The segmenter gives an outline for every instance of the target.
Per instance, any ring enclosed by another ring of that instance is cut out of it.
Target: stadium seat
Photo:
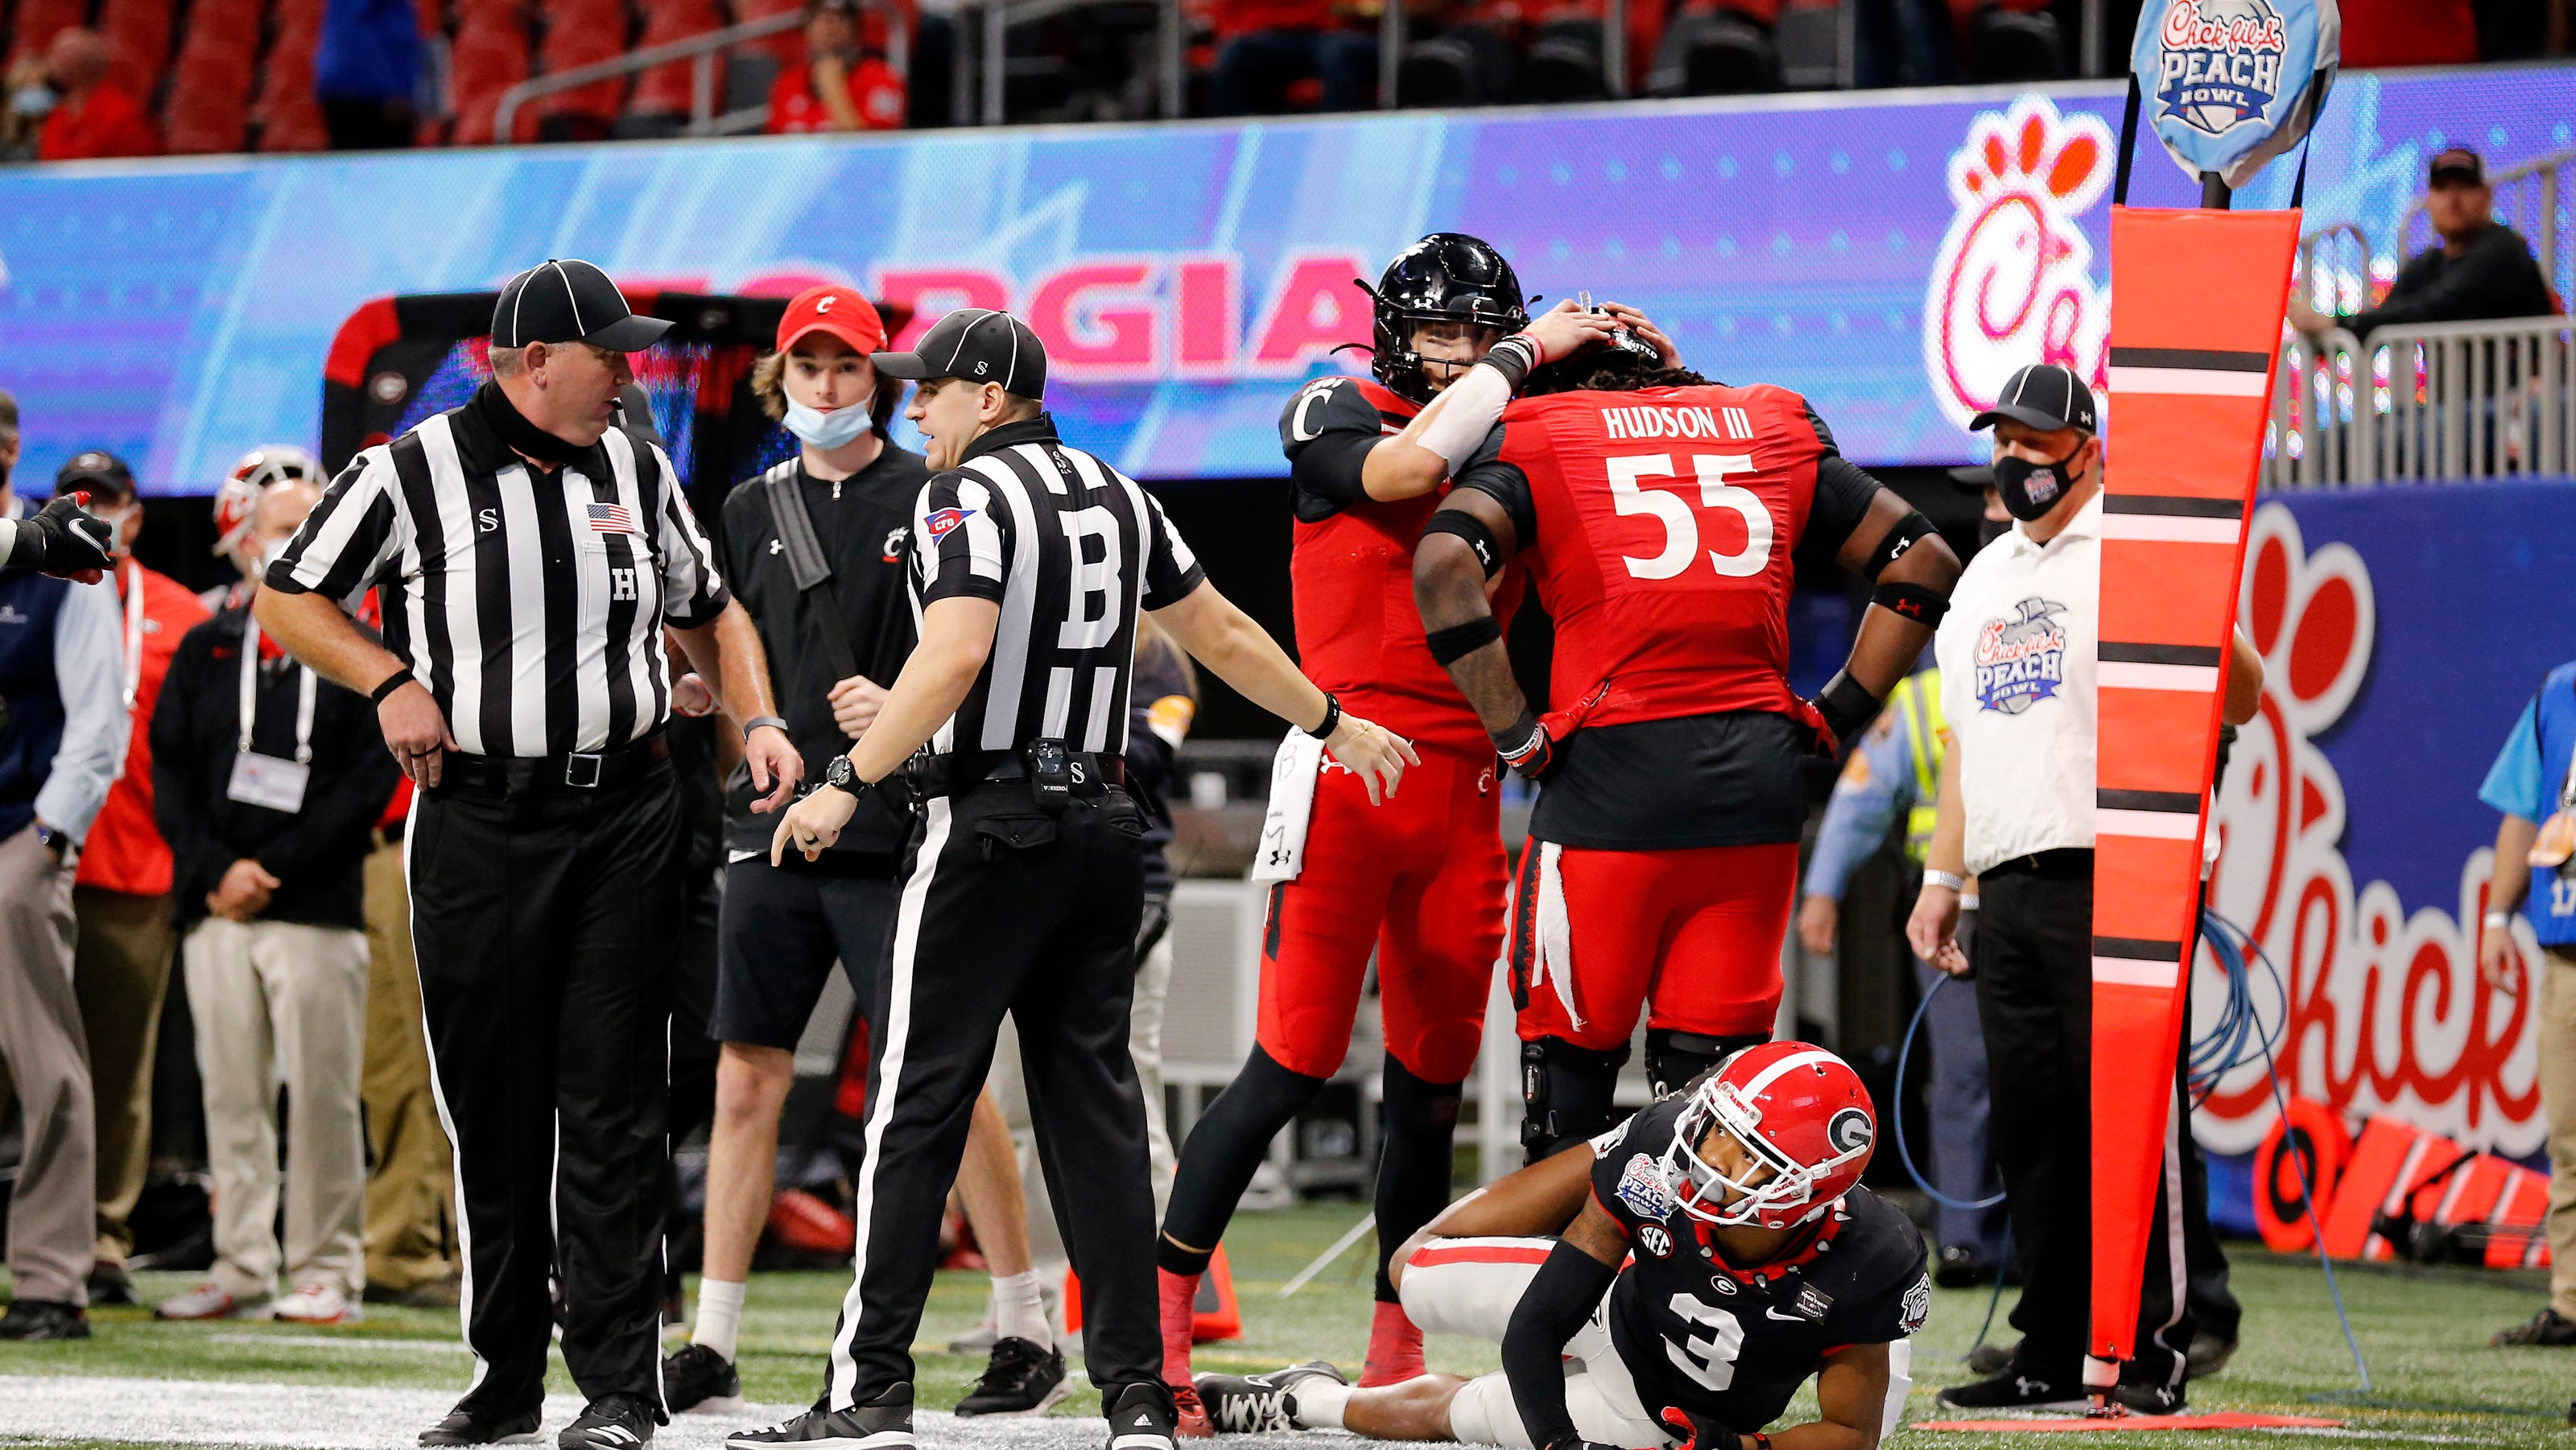
[[[1842,21],[1839,5],[1825,0],[1821,3],[1802,3],[1783,10],[1773,28],[1773,39],[1782,87],[1790,89],[1833,89],[1843,84]]]
[[[1649,81],[1649,92],[1659,95],[1717,95],[1773,90],[1779,84],[1779,58],[1769,32],[1734,9],[1695,11],[1676,16],[1665,31]]]
[[[1979,82],[2016,83],[2056,79],[2065,75],[2064,53],[2058,21],[2045,10],[2020,10],[1997,6],[1983,9],[1971,18],[1968,27],[1969,68],[1972,78]]]
[[[450,64],[455,115],[454,145],[492,144],[495,109],[503,93],[529,75],[529,54],[524,26],[514,12],[503,15],[488,10],[470,18],[461,26],[452,46]],[[517,119],[515,140],[534,139],[536,116],[524,108]]]
[[[1538,27],[1522,62],[1522,100],[1541,102],[1568,102],[1604,99],[1608,94],[1603,64],[1603,30],[1600,21],[1580,18],[1551,21]]]
[[[638,78],[627,105],[628,119],[687,117],[693,106],[693,64],[685,60],[655,67]],[[665,44],[722,28],[724,23],[714,0],[647,0],[643,32],[638,41],[638,49]],[[723,56],[714,57],[716,94],[712,103],[721,103]]]
[[[551,74],[614,59],[627,53],[624,6],[589,4],[563,8],[550,14],[547,36],[539,55],[541,73]],[[604,140],[623,105],[628,81],[615,77],[540,97],[532,103],[539,117],[538,138],[542,140]]]
[[[327,150],[329,134],[313,92],[313,62],[318,43],[318,15],[309,30],[299,25],[283,25],[270,46],[263,70],[258,97],[251,109],[251,118],[259,126],[258,149],[263,152],[293,152]]]
[[[97,21],[111,52],[111,75],[136,97],[149,101],[157,88],[170,55],[174,16],[174,0],[106,0]]]
[[[244,147],[248,125],[250,90],[257,59],[257,21],[255,13],[245,34],[219,0],[202,0],[193,10],[187,37],[174,64],[165,117],[166,146],[173,154],[206,154],[239,151]]]
[[[26,55],[43,53],[60,30],[85,24],[88,13],[87,0],[20,0],[13,21],[13,41],[9,54],[11,64]]]

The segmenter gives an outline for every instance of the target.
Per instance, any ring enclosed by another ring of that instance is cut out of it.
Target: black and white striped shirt
[[[364,450],[338,477],[265,577],[271,589],[320,593],[353,611],[370,587],[381,587],[384,643],[433,694],[465,754],[531,758],[601,750],[645,738],[668,719],[671,676],[661,629],[712,624],[730,598],[660,446],[619,427],[550,476],[533,468],[505,444],[480,410],[508,403],[489,385],[472,402],[428,419],[393,442]]]
[[[1178,603],[1201,584],[1205,574],[1154,498],[1108,464],[1058,441],[1051,420],[1043,417],[999,427],[974,441],[960,467],[936,474],[922,491],[913,533],[914,593],[920,607],[957,595],[992,600],[1001,608],[993,652],[962,705],[931,742],[936,752],[1010,752],[1041,738],[1062,738],[1074,751],[1124,752],[1137,612]]]

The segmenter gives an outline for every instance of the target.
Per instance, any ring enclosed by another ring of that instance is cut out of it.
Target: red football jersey
[[[1339,376],[1310,383],[1291,399],[1281,418],[1282,439],[1298,492],[1291,560],[1295,632],[1301,667],[1315,685],[1336,695],[1346,709],[1420,744],[1473,753],[1491,752],[1485,730],[1446,672],[1431,656],[1412,587],[1414,552],[1426,522],[1449,487],[1415,498],[1385,503],[1367,498],[1359,483],[1359,466],[1373,440],[1399,432],[1420,407],[1371,381]],[[1496,617],[1507,629],[1521,580],[1513,569],[1492,601]]]
[[[1612,393],[1574,392],[1521,400],[1506,408],[1500,460],[1527,480],[1519,555],[1556,627],[1550,720],[1559,730],[1745,710],[1813,716],[1788,685],[1788,607],[1794,580],[1792,552],[1808,528],[1821,464],[1833,449],[1801,397],[1778,387],[1711,385]]]

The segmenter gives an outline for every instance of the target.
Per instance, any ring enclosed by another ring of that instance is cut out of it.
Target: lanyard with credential
[[[141,647],[144,617],[143,590],[137,566],[129,559],[124,564],[119,576],[125,605],[123,703],[130,716],[137,703],[141,670]]]
[[[237,754],[253,755],[253,729],[256,722],[259,631],[255,620],[246,617],[239,691],[239,726]],[[317,678],[313,670],[290,658],[289,665],[300,673],[294,761],[299,765],[309,765],[312,753],[310,743],[316,703]]]

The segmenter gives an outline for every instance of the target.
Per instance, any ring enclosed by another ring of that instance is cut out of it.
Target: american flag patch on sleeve
[[[594,502],[587,506],[590,526],[596,533],[636,535],[640,533],[634,513],[621,504]]]

